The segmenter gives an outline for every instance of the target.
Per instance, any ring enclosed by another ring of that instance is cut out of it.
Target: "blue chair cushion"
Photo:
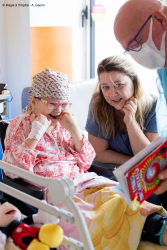
[[[29,96],[30,98],[29,91],[30,87],[26,87],[28,88],[24,88],[22,92],[22,98],[21,96],[22,104],[22,109],[24,109],[28,104]]]

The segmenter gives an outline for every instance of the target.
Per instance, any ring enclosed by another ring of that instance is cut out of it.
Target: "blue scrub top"
[[[167,70],[166,68],[162,68],[157,70],[158,75],[157,82],[157,86],[159,93],[159,95],[157,103],[156,113],[157,117],[157,121],[158,131],[159,135],[167,139]]]
[[[113,150],[120,153],[127,155],[132,156],[134,155],[132,151],[128,134],[124,134],[120,133],[118,134],[113,138],[114,137],[109,137],[105,138],[102,134],[102,132],[95,119],[93,120],[91,109],[89,108],[88,116],[86,125],[85,129],[86,129],[88,133],[96,137],[106,140],[108,140],[109,146],[108,150],[109,149]],[[144,126],[145,130],[143,132],[157,133],[158,132],[157,128],[156,117],[156,98],[153,103],[153,105],[151,109],[147,115],[145,121]]]

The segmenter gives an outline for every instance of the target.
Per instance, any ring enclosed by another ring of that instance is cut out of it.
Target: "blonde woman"
[[[97,72],[99,81],[94,92],[90,106],[86,127],[89,139],[96,152],[96,160],[103,163],[122,164],[140,151],[156,138],[158,137],[156,119],[156,98],[146,93],[142,87],[140,80],[131,61],[128,60],[127,56],[112,56],[101,61],[98,66]]]

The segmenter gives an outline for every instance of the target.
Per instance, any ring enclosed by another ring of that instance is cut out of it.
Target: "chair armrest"
[[[29,195],[41,200],[43,199],[43,192],[42,188],[40,188],[23,180],[19,178],[12,179],[7,176],[4,176],[3,181],[4,184],[9,185],[9,186],[14,188],[27,194],[29,194]]]
[[[98,161],[93,161],[92,165],[91,166],[88,170],[89,172],[93,172],[97,173],[97,174],[108,178],[112,180],[116,180],[114,174],[113,176],[113,171],[119,166],[117,165],[112,164],[97,162]]]

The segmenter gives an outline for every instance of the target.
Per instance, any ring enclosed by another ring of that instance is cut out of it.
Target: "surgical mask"
[[[164,33],[162,37],[161,45],[160,50],[157,49],[152,39],[152,30],[153,22],[151,17],[150,29],[149,30],[149,35],[147,40],[142,46],[141,50],[137,52],[132,50],[128,51],[128,55],[129,53],[133,59],[141,65],[149,69],[156,69],[164,67],[165,63],[165,44],[166,30]]]

